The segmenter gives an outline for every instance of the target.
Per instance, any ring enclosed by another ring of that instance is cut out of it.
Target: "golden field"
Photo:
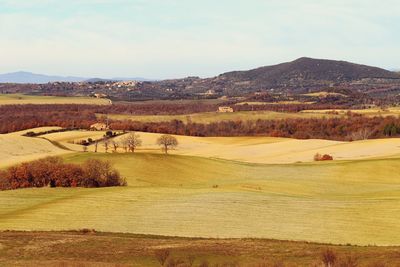
[[[292,240],[304,240],[323,243],[354,244],[399,245],[397,234],[400,230],[400,215],[397,211],[400,201],[399,175],[398,171],[399,159],[367,160],[344,162],[274,165],[248,164],[186,156],[147,154],[76,153],[65,155],[66,162],[81,162],[91,157],[112,161],[128,182],[128,187],[91,189],[75,188],[56,188],[28,189],[0,192],[0,230],[62,230],[92,228],[100,231],[198,237],[244,237]]]
[[[83,104],[104,105],[108,105],[112,102],[108,99],[100,99],[89,97],[70,97],[48,96],[35,96],[19,94],[0,94],[0,105],[12,105],[35,104]]]
[[[40,158],[50,156],[54,156],[69,153],[69,151],[63,150],[55,146],[48,141],[40,138],[34,138],[21,136],[30,130],[23,131],[7,134],[0,134],[0,168],[6,167],[15,164]],[[46,131],[56,129],[59,127],[43,127],[34,129],[33,131],[38,132]]]
[[[346,142],[326,140],[301,140],[286,138],[264,137],[203,137],[175,136],[179,142],[179,146],[170,153],[178,155],[196,156],[208,158],[216,158],[241,162],[267,164],[282,164],[306,162],[312,162],[313,158],[316,153],[332,155],[335,160],[354,160],[395,157],[400,155],[400,138],[366,140],[350,142]],[[82,151],[82,146],[78,145],[72,145],[71,142],[78,142],[87,138],[100,139],[106,132],[80,131],[72,131],[70,132],[55,133],[42,136],[52,141],[56,141],[69,148],[76,151]],[[142,146],[136,150],[140,153],[161,153],[160,147],[155,144],[157,140],[162,134],[137,132],[142,140]],[[105,152],[102,143],[98,144],[98,152]],[[114,139],[119,143],[124,136],[120,136]],[[90,145],[88,151],[94,152],[94,145]],[[123,154],[123,149],[119,147],[118,152]]]
[[[48,155],[62,155],[67,162],[79,163],[91,158],[111,161],[128,181],[128,187],[90,189],[78,188],[54,188],[28,189],[0,192],[0,230],[67,230],[91,228],[101,231],[194,237],[230,238],[235,237],[267,238],[285,240],[302,240],[323,243],[370,245],[400,245],[397,236],[400,230],[400,215],[397,211],[400,204],[399,139],[368,140],[348,143],[322,140],[297,140],[281,138],[248,137],[230,138],[206,138],[177,136],[180,146],[169,155],[163,155],[155,144],[158,134],[140,133],[144,145],[138,153],[105,153],[81,152],[81,146],[75,144],[76,151],[58,149],[72,140],[101,137],[103,132],[74,131],[46,135],[41,138],[22,137],[20,133],[1,135],[2,159],[13,159],[8,163],[25,161]],[[311,162],[315,152],[329,153],[339,160],[331,162]],[[52,144],[62,144],[57,147]]]

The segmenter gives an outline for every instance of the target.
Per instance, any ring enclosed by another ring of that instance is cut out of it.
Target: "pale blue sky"
[[[395,0],[197,0],[28,0],[0,0],[0,73],[21,70],[50,74],[111,77],[118,76],[157,78],[168,78],[195,75],[206,77],[232,70],[245,69],[288,61],[304,56],[346,60],[388,68],[400,68],[400,1]]]

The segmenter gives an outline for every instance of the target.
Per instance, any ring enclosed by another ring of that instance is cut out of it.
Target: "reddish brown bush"
[[[318,153],[314,155],[314,161],[329,161],[333,160],[333,157],[330,155],[326,154],[322,155]]]
[[[163,249],[155,251],[155,256],[162,267],[163,265],[164,267],[164,263],[165,264],[167,260],[170,255],[170,251],[167,249]]]
[[[58,157],[51,157],[39,160],[14,166],[5,171],[0,172],[0,190],[16,189],[34,187],[44,187],[48,186],[53,187],[98,187],[121,186],[126,185],[126,181],[122,178],[117,170],[113,169],[111,163],[98,160],[88,160],[82,165],[64,163],[62,159]]]
[[[321,257],[322,261],[326,267],[332,267],[336,263],[337,259],[336,253],[333,251],[329,249],[326,249],[328,250],[323,251]]]

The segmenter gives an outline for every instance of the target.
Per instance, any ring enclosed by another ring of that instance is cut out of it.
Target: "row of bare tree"
[[[111,147],[113,153],[118,152],[118,149],[121,148],[126,152],[124,153],[130,152],[134,153],[138,147],[142,146],[142,140],[139,134],[133,132],[129,133],[119,141],[114,138],[110,139],[106,138],[101,142],[107,154]],[[164,153],[167,154],[169,150],[174,148],[178,146],[178,141],[174,136],[168,135],[162,135],[157,139],[156,144],[159,145]],[[94,152],[98,152],[99,141],[94,141]],[[88,148],[87,146],[83,146],[84,152],[87,152]]]

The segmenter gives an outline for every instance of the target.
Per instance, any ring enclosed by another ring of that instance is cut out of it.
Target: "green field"
[[[304,240],[326,243],[355,244],[400,245],[398,234],[400,230],[400,188],[399,159],[365,160],[345,162],[274,165],[261,165],[185,156],[167,156],[156,154],[110,154],[77,153],[63,156],[69,162],[81,162],[90,157],[111,160],[128,180],[128,187],[93,189],[29,189],[0,192],[0,229],[29,230],[58,230],[90,228],[108,232],[121,232],[181,236],[224,237],[250,237],[292,240]]]
[[[205,124],[214,122],[225,121],[233,121],[240,120],[245,121],[250,120],[254,121],[259,119],[266,120],[284,119],[291,118],[320,118],[325,117],[327,118],[337,116],[337,115],[318,113],[293,113],[285,112],[263,111],[243,111],[239,112],[227,113],[210,112],[198,113],[183,115],[134,115],[112,114],[108,115],[110,119],[117,120],[130,120],[144,122],[162,122],[176,120],[180,120],[186,123],[189,121],[197,123],[203,123]],[[98,115],[99,118],[105,115],[99,114]]]
[[[18,94],[0,94],[0,105],[33,104],[82,104],[105,105],[109,105],[111,102],[107,99],[99,99],[91,97],[70,97],[48,96],[37,96]]]

